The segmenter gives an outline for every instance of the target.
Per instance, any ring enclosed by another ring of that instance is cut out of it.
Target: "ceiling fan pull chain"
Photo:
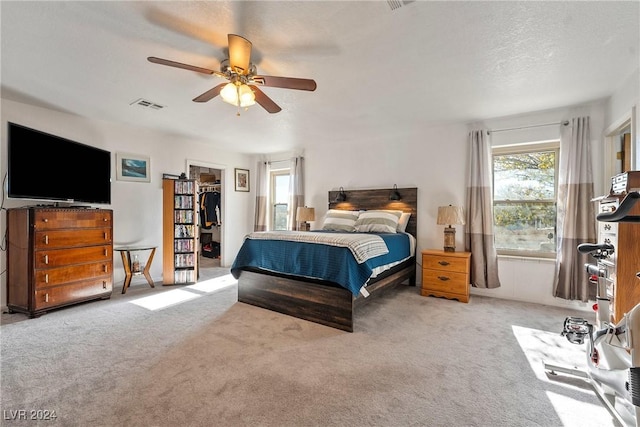
[[[240,93],[240,86],[238,85],[236,85],[237,97],[237,116],[240,116],[240,108],[241,104]]]

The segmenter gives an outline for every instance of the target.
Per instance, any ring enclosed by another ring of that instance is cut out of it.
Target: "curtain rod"
[[[264,161],[264,163],[268,164],[284,162],[292,160],[296,158],[299,158],[304,160],[304,157],[302,156],[294,156],[294,157],[287,159],[278,160],[274,160]]]
[[[507,131],[524,129],[531,128],[547,126],[558,125],[562,124],[562,125],[566,126],[570,123],[568,122],[570,121],[566,120],[562,122],[559,122],[549,123],[534,125],[526,126],[509,128],[497,129],[492,129],[487,131],[488,135],[489,134],[493,132],[500,132]]]

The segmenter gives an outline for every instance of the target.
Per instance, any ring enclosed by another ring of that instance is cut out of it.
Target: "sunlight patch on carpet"
[[[202,292],[209,293],[217,291],[237,284],[237,280],[230,274],[210,279],[191,285],[185,287],[185,288]]]
[[[586,369],[586,344],[580,345],[570,343],[566,338],[560,335],[560,332],[552,332],[512,325],[512,330],[532,369],[535,373],[538,379],[547,381],[548,379],[544,369],[544,363],[554,364],[568,368],[582,370]],[[563,325],[559,325],[559,330],[562,326]]]
[[[585,345],[572,344],[558,332],[552,332],[512,325],[512,330],[536,377],[541,381],[551,384],[555,387],[565,388],[588,395],[597,396],[595,392],[587,382],[572,376],[566,377],[558,375],[558,381],[550,380],[544,367],[545,363],[578,370],[586,370],[586,349]],[[579,400],[570,396],[546,390],[546,393],[564,427],[585,427],[585,424],[577,424],[578,418],[583,422],[587,418],[594,422],[588,426],[610,425],[610,418],[601,405]],[[581,413],[580,417],[576,417],[576,413]]]
[[[606,414],[603,418],[602,405],[598,405],[582,402],[562,394],[547,391],[546,394],[561,422],[563,427],[597,427],[610,424],[606,422],[611,418]],[[588,424],[586,420],[591,420]],[[579,413],[580,417],[575,416]]]
[[[149,310],[155,311],[188,301],[203,296],[192,292],[177,289],[137,299],[129,302]]]

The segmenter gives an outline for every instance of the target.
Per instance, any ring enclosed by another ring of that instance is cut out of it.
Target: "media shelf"
[[[163,285],[195,283],[198,277],[197,253],[198,239],[196,231],[197,211],[197,181],[187,179],[174,179],[164,178],[163,183]]]

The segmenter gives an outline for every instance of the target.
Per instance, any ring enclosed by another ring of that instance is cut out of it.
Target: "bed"
[[[293,273],[283,273],[271,264],[266,267],[250,260],[253,255],[246,255],[245,246],[255,244],[254,239],[245,239],[232,268],[232,273],[238,280],[238,301],[350,332],[354,331],[354,316],[359,307],[404,283],[415,285],[416,264],[415,249],[415,238],[417,234],[417,188],[401,188],[397,190],[402,199],[395,201],[390,200],[390,194],[395,189],[379,189],[346,191],[346,201],[337,202],[338,191],[328,191],[328,206],[329,210],[356,211],[393,210],[411,214],[405,229],[406,234],[413,236],[414,251],[411,255],[396,261],[394,266],[376,274],[374,278],[368,279],[363,292],[358,290],[358,284],[344,286],[344,277],[351,274],[341,274],[337,276],[317,278],[312,263],[300,262],[298,270]],[[291,253],[298,254],[296,245],[310,245],[305,242],[292,242],[283,237],[281,241],[276,242],[269,238],[265,239],[268,246],[253,248],[253,253],[282,252],[290,259]],[[322,253],[311,253],[310,258],[321,263],[326,262],[326,255]],[[307,232],[289,232],[294,236],[307,233],[323,240],[321,233]],[[334,268],[333,273],[344,273],[342,268]],[[388,243],[383,233],[372,233],[377,235]],[[277,245],[288,245],[286,249],[279,250]],[[304,265],[311,266],[307,272]],[[372,266],[358,267],[367,269]],[[342,252],[350,250],[341,248]]]

